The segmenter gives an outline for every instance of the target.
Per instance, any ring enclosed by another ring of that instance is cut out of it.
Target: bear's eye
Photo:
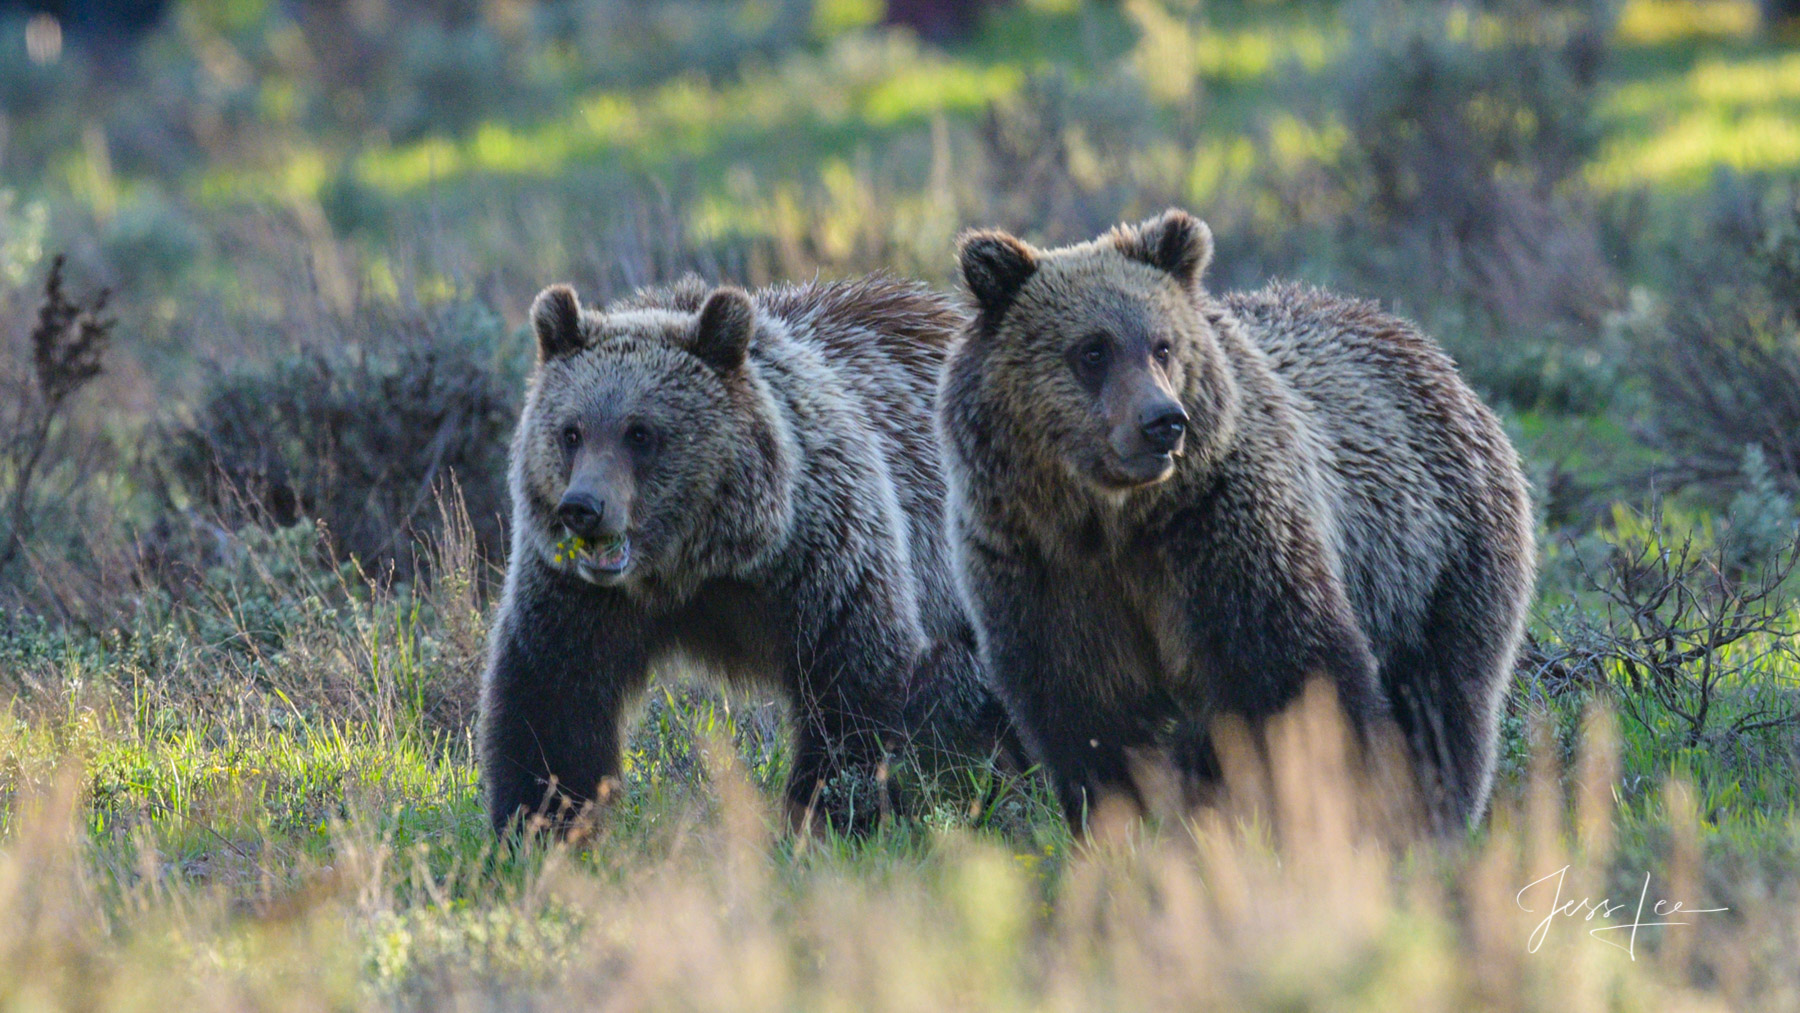
[[[640,423],[634,423],[627,428],[624,434],[624,439],[627,446],[634,450],[641,451],[651,448],[655,441],[655,434],[647,427]]]
[[[574,425],[569,425],[564,428],[560,434],[561,442],[564,448],[571,452],[579,448],[582,441],[582,435],[580,429]]]
[[[1160,341],[1153,348],[1153,355],[1159,364],[1167,365],[1172,353],[1172,345],[1166,341]]]
[[[1072,348],[1070,352],[1070,364],[1077,377],[1083,384],[1091,387],[1103,379],[1110,355],[1109,345],[1104,335],[1093,335]]]

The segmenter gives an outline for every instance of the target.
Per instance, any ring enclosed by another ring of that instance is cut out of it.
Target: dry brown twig
[[[6,535],[0,546],[0,573],[4,573],[23,551],[34,527],[32,489],[52,448],[52,434],[71,398],[99,375],[116,321],[102,316],[110,293],[103,289],[85,303],[66,297],[63,285],[64,256],[58,255],[53,261],[44,286],[44,296],[31,337],[34,385],[20,392],[21,411],[7,435],[4,450],[5,475],[11,480],[5,494]]]

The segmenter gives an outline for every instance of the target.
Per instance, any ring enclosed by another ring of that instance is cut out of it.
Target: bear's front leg
[[[883,813],[896,805],[887,773],[887,759],[901,738],[905,684],[920,648],[921,637],[896,606],[884,579],[870,579],[837,599],[839,606],[801,637],[788,678],[795,726],[794,758],[785,797],[793,827],[822,829],[825,822],[844,832],[861,833],[873,828]]]
[[[1321,679],[1332,685],[1345,720],[1362,743],[1388,715],[1388,702],[1378,683],[1377,662],[1315,525],[1290,519],[1287,524],[1230,528],[1218,523],[1206,530],[1215,536],[1189,555],[1209,562],[1182,575],[1188,599],[1187,620],[1207,689],[1205,714],[1234,714],[1254,726],[1297,703],[1310,679]],[[1234,531],[1231,540],[1216,536],[1224,530]]]
[[[1089,816],[1119,803],[1142,808],[1131,765],[1134,752],[1151,744],[1149,713],[1114,683],[1120,625],[1108,610],[1118,604],[1095,600],[1091,590],[1049,569],[1040,558],[1028,562],[972,540],[966,544],[967,588],[981,633],[982,663],[1031,754],[1047,772],[1071,827],[1080,832]]]
[[[1095,817],[1104,812],[1141,816],[1146,808],[1132,766],[1133,760],[1143,758],[1152,745],[1149,735],[1120,723],[1102,721],[1093,709],[1044,698],[1032,703],[1022,703],[1019,710],[1033,714],[1028,720],[1037,731],[1035,748],[1047,769],[1070,827],[1078,831],[1092,828]]]
[[[644,686],[648,669],[647,622],[621,593],[589,587],[534,560],[515,559],[506,597],[493,634],[489,667],[483,679],[480,729],[483,776],[490,819],[497,832],[505,832],[514,821],[541,816],[560,829],[567,829],[583,811],[608,800],[621,775],[620,716],[626,701]]]
[[[992,763],[1015,775],[1031,766],[1029,754],[999,697],[987,683],[974,630],[971,625],[929,645],[916,660],[908,685],[903,719],[907,746],[912,759],[938,770],[948,765]]]

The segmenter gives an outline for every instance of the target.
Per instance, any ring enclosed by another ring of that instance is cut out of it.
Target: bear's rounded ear
[[[543,363],[581,350],[584,346],[579,298],[572,287],[562,284],[546,287],[536,298],[531,309],[531,320],[537,337],[539,362]]]
[[[698,322],[691,349],[692,353],[721,373],[733,372],[743,365],[755,327],[755,308],[748,294],[737,287],[723,286],[712,292],[700,309]]]
[[[983,314],[991,321],[997,321],[1011,304],[1024,284],[1037,271],[1036,253],[1024,242],[1005,232],[990,230],[966,232],[959,241],[959,262],[963,278]]]
[[[1202,276],[1213,255],[1213,238],[1209,227],[1201,220],[1183,210],[1172,208],[1155,217],[1135,226],[1122,226],[1115,231],[1115,242],[1118,249],[1127,256],[1165,271],[1187,287],[1193,287]]]

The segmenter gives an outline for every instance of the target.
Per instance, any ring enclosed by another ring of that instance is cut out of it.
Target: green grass
[[[1592,182],[1605,189],[1639,185],[1694,188],[1722,168],[1749,173],[1792,173],[1800,164],[1800,139],[1795,126],[1800,117],[1800,61],[1786,48],[1772,45],[1756,31],[1751,5],[1727,3],[1706,5],[1637,1],[1623,12],[1622,34],[1631,41],[1615,60],[1615,81],[1601,111],[1611,137],[1588,173]]]
[[[1765,810],[1760,821],[1695,821],[1661,793],[1614,816],[1615,851],[1546,838],[1514,780],[1503,788],[1492,828],[1461,856],[1407,851],[1365,822],[1340,839],[1330,821],[1245,815],[1122,833],[1106,846],[1076,846],[1046,810],[1011,831],[975,830],[958,820],[890,825],[868,840],[803,841],[782,836],[755,758],[711,738],[711,761],[679,770],[638,758],[627,799],[586,849],[496,848],[478,806],[466,743],[362,728],[205,729],[169,736],[97,701],[58,715],[14,716],[0,744],[10,775],[0,894],[11,961],[0,999],[30,1005],[34,993],[77,1006],[191,1002],[218,1009],[497,1001],[671,1007],[1013,1008],[1054,1001],[1150,1009],[1172,1001],[1274,1009],[1325,1003],[1372,1009],[1413,1002],[1446,1008],[1477,999],[1565,1010],[1570,987],[1593,989],[1606,1008],[1682,1008],[1712,968],[1755,957],[1759,932],[1794,929],[1761,895],[1788,889],[1800,822]],[[1672,932],[1645,939],[1635,962],[1565,926],[1542,961],[1523,950],[1537,916],[1508,907],[1513,891],[1570,859],[1584,888],[1628,898],[1640,875],[1740,912],[1741,923],[1695,928],[1677,959]],[[49,839],[32,789],[56,783],[56,769],[75,770],[76,836]],[[683,709],[639,748],[686,752],[696,727],[720,727],[705,705]],[[1332,810],[1326,785],[1292,811]],[[1678,842],[1687,834],[1705,863],[1683,868]],[[1307,777],[1332,783],[1332,768],[1307,755]],[[1462,909],[1437,899],[1445,888],[1464,898]],[[1514,967],[1517,978],[1492,979],[1494,966]],[[1702,792],[1701,805],[1734,804]]]
[[[45,625],[19,626],[0,646],[13,698],[0,724],[0,1005],[87,1007],[190,1003],[210,1008],[596,1002],[628,1008],[861,1008],[1215,1005],[1219,1008],[1459,1006],[1473,1001],[1565,1010],[1573,988],[1599,1008],[1686,1008],[1697,988],[1733,1002],[1781,1009],[1779,998],[1716,977],[1790,935],[1800,834],[1791,734],[1778,731],[1681,747],[1680,728],[1600,717],[1600,695],[1520,684],[1504,728],[1502,771],[1491,820],[1449,849],[1410,838],[1389,794],[1362,782],[1334,746],[1343,734],[1322,711],[1304,710],[1270,732],[1267,776],[1229,757],[1233,802],[1189,815],[1162,808],[1148,825],[1102,819],[1096,840],[1074,840],[1034,778],[991,786],[977,769],[918,786],[916,812],[861,839],[790,836],[777,813],[786,742],[772,705],[673,679],[653,686],[627,747],[626,794],[580,847],[498,844],[485,824],[468,728],[435,725],[437,706],[380,673],[404,671],[424,644],[450,643],[448,588],[357,589],[330,571],[294,571],[304,536],[250,540],[240,567],[211,574],[211,593],[165,607],[134,632],[95,639]],[[1526,952],[1537,914],[1521,910],[1513,893],[1566,862],[1575,888],[1627,898],[1648,872],[1661,891],[1733,908],[1730,920],[1646,934],[1635,961],[1563,925],[1548,958]]]

